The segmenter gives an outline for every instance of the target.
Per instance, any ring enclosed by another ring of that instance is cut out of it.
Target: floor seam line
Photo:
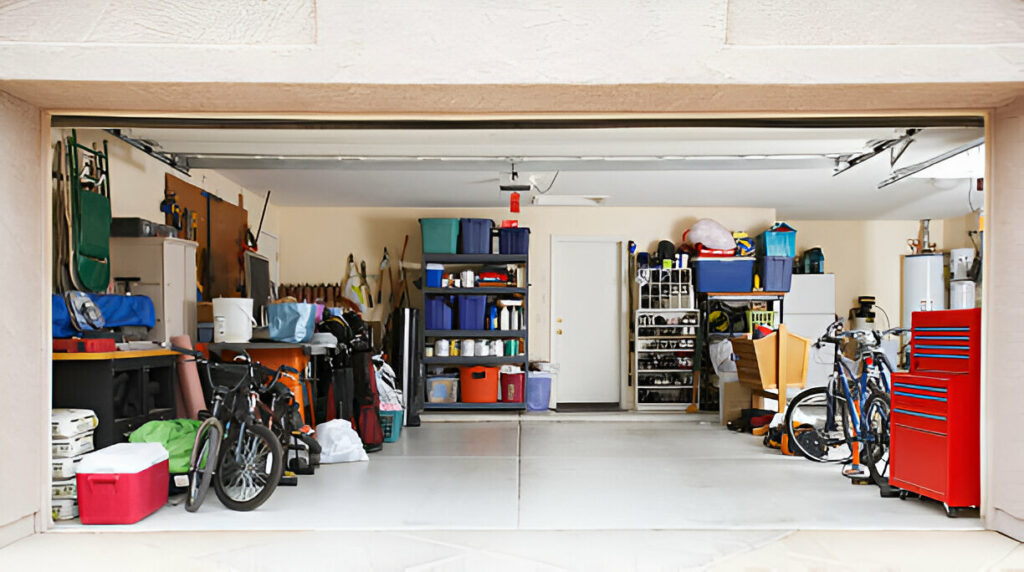
[[[521,509],[522,487],[522,441],[523,437],[522,428],[523,424],[522,417],[519,417],[517,425],[517,432],[516,479],[517,490],[516,509],[516,529],[519,530],[521,526]]]

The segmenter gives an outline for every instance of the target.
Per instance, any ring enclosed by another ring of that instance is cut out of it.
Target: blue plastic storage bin
[[[695,277],[695,289],[699,292],[749,292],[753,290],[754,258],[698,258],[693,261],[693,266]]]
[[[457,247],[459,228],[459,218],[425,218],[420,220],[423,248],[423,252],[453,254],[457,253]]]
[[[499,248],[500,254],[528,254],[530,229],[528,228],[501,228],[498,230],[499,236]]]
[[[793,258],[789,257],[779,257],[769,256],[763,258],[759,261],[760,269],[760,284],[763,290],[770,292],[788,292],[791,287],[791,281],[793,266]]]
[[[546,411],[549,407],[551,384],[552,378],[550,373],[529,371],[527,376],[525,394],[526,407],[528,411]]]
[[[784,223],[779,223],[756,237],[756,250],[759,257],[767,256],[790,257],[795,257],[796,234],[796,230]]]
[[[486,301],[486,296],[482,295],[459,295],[457,300],[458,314],[458,329],[467,330],[481,330],[485,328],[485,320],[484,320]]]
[[[452,307],[447,296],[425,296],[425,328],[429,330],[448,330],[452,329]]]
[[[488,219],[462,218],[460,221],[460,252],[466,254],[491,254],[491,232],[494,224],[492,220]]]

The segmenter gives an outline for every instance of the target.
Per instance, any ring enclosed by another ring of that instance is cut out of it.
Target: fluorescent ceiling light
[[[532,204],[539,206],[601,206],[608,197],[607,195],[591,195],[587,196],[575,195],[537,195],[532,198]]]

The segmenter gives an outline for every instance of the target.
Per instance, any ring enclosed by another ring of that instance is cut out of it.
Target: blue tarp
[[[114,328],[122,326],[143,326],[150,328],[155,327],[155,311],[151,299],[145,296],[138,295],[128,296],[121,295],[87,294],[100,310],[103,316],[106,328]],[[62,295],[54,294],[52,298],[52,315],[53,337],[58,338],[72,337],[78,334],[72,325],[66,304]]]

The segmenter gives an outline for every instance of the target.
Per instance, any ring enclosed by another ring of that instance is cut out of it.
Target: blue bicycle
[[[853,478],[885,478],[888,473],[890,398],[889,378],[894,369],[881,347],[882,340],[889,335],[897,335],[906,331],[899,328],[884,331],[862,330],[842,331],[842,319],[832,323],[814,345],[816,349],[829,342],[834,345],[834,368],[825,387],[810,388],[802,392],[790,402],[785,415],[785,425],[790,447],[812,461],[845,463],[844,475]],[[857,341],[856,361],[846,359],[840,347],[847,338]]]

